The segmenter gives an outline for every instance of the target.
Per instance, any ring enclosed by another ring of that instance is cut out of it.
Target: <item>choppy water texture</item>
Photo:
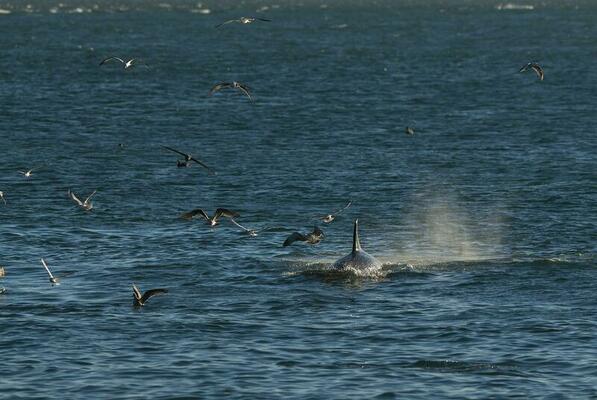
[[[468,2],[226,2],[62,1],[0,2],[0,147],[2,154],[0,185],[8,205],[0,205],[0,264],[6,268],[0,299],[0,398],[118,398],[339,399],[520,398],[571,399],[597,397],[596,151],[595,127],[597,3],[580,1]],[[350,250],[352,220],[360,218],[362,247],[385,263],[383,271],[372,276],[330,275],[325,267]],[[242,214],[238,222],[253,228],[272,227],[252,238],[225,222],[216,228],[177,218],[182,211],[228,207]],[[313,217],[341,208],[351,198],[355,203],[333,223],[322,227],[327,237],[318,245],[280,246],[288,233],[313,229]],[[188,150],[219,172],[213,178],[200,168],[176,169],[176,156],[161,145]],[[210,86],[221,80],[239,80],[253,88],[254,102],[232,91],[207,97]],[[144,289],[166,286],[171,293],[151,299],[143,309],[132,309],[132,282]],[[143,58],[151,67],[124,71],[116,64],[97,66],[108,55]],[[87,213],[75,207],[66,194],[69,188],[82,195],[97,189],[94,211]],[[214,25],[230,18],[254,14],[273,20],[269,23]],[[517,70],[529,60],[544,65],[545,81]],[[52,288],[38,259],[44,257],[63,284]],[[26,180],[16,170],[43,166]],[[404,133],[406,125],[416,128],[413,137]]]

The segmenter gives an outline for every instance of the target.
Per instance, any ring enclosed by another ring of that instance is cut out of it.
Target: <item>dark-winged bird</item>
[[[533,70],[537,75],[540,80],[543,81],[544,79],[544,73],[542,67],[538,64],[534,62],[529,62],[520,69],[519,72],[526,72],[529,68]]]
[[[228,20],[224,22],[217,25],[216,24],[216,28],[218,28],[224,25],[235,22],[243,24],[248,24],[252,23],[256,21],[271,22],[271,20],[262,18],[254,17],[239,17],[241,18]]]
[[[250,88],[244,84],[234,81],[232,82],[222,82],[215,85],[211,88],[209,94],[210,96],[219,91],[223,89],[231,88],[232,89],[237,89],[247,96],[251,101],[253,99],[252,98],[250,94]]]
[[[283,246],[285,247],[290,245],[296,241],[303,241],[309,244],[318,244],[323,238],[325,236],[322,230],[315,226],[312,232],[305,235],[298,232],[295,232],[288,236],[286,240],[284,241]]]
[[[232,219],[237,217],[240,215],[233,211],[223,208],[218,208],[211,219],[204,210],[200,209],[195,209],[191,211],[182,214],[181,218],[189,220],[193,219],[195,216],[199,216],[203,218],[207,221],[210,226],[214,226],[218,224],[218,220],[220,217],[224,217]]]
[[[152,289],[148,290],[142,294],[138,288],[134,283],[133,285],[133,290],[134,300],[133,305],[136,307],[142,306],[146,303],[148,299],[156,295],[167,293],[168,291],[167,289],[161,288]]]
[[[166,149],[179,154],[183,156],[185,158],[182,160],[177,160],[177,167],[181,168],[184,167],[189,167],[191,161],[195,162],[203,167],[208,170],[208,171],[211,175],[215,175],[216,174],[214,170],[207,166],[206,164],[190,155],[177,150],[167,146],[162,146]]]

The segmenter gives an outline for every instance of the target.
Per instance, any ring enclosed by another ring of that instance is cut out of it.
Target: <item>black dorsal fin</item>
[[[359,239],[358,226],[358,219],[356,219],[354,223],[353,242],[352,251],[353,253],[361,250],[361,247]]]

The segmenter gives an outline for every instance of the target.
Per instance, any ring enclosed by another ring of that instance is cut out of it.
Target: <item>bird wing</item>
[[[293,233],[287,237],[283,244],[284,247],[288,246],[295,242],[296,241],[307,241],[307,237],[299,232],[295,232]]]
[[[194,210],[184,213],[181,216],[181,218],[185,219],[190,220],[198,214],[202,217],[207,220],[209,220],[209,218],[207,214],[201,209],[194,209]]]
[[[41,259],[42,265],[43,265],[49,275],[51,279],[54,279],[54,277],[48,267],[44,259],[42,257]]]
[[[244,93],[251,101],[252,99],[252,98],[249,92],[249,88],[245,85],[241,84],[239,84],[238,89]]]
[[[137,301],[141,300],[142,296],[140,291],[133,282],[133,292],[135,299],[139,300]]]
[[[350,200],[343,208],[335,212],[335,215],[337,215],[341,213],[351,206],[352,202],[352,200]]]
[[[536,73],[540,80],[543,80],[544,78],[544,73],[541,67],[537,64],[533,64],[531,67],[535,73]]]
[[[222,216],[225,217],[232,219],[240,216],[239,214],[233,211],[223,208],[218,208],[214,216],[214,220],[216,220]]]
[[[214,93],[222,89],[226,88],[233,87],[233,84],[228,82],[220,82],[222,83],[215,84],[210,90],[209,94],[210,96]]]
[[[121,58],[112,56],[113,57],[109,57],[101,61],[99,65],[101,65],[100,66],[109,61],[113,60],[117,60],[124,64],[126,64],[126,62],[122,59]]]
[[[234,220],[234,218],[230,218],[231,222],[233,223],[240,228],[247,232],[253,231],[243,226]]]
[[[209,167],[201,161],[193,157],[191,157],[190,160],[195,162],[202,166],[202,167],[206,168],[211,175],[215,175],[216,174],[214,170]]]
[[[525,72],[532,64],[533,63],[528,63],[526,64],[522,67],[520,68],[519,72]]]
[[[188,154],[186,154],[170,147],[166,146],[161,146],[171,151],[179,154],[185,157],[186,159],[188,156]]]
[[[312,233],[313,235],[322,236],[324,235],[324,233],[319,227],[315,226],[313,231]]]
[[[163,294],[168,292],[168,290],[163,288],[155,288],[157,289],[152,289],[148,290],[144,293],[140,299],[140,303],[145,303],[148,299],[156,295]]]
[[[71,199],[76,202],[79,206],[83,206],[84,203],[71,191],[69,189],[68,193]]]
[[[84,204],[87,204],[90,199],[96,194],[97,190],[95,190],[85,199]]]
[[[231,19],[233,20],[229,20],[219,24],[214,27],[218,28],[226,24],[233,23],[231,22],[236,22],[239,20],[235,19]]]
[[[134,58],[130,60],[131,64],[139,64],[145,66],[147,68],[151,69],[149,65],[142,59],[138,59]]]

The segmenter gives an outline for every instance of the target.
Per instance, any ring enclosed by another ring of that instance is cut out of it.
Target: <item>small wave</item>
[[[5,9],[0,9],[0,15],[7,15],[11,13],[11,10]]]
[[[497,11],[498,10],[534,10],[534,6],[529,4],[525,4],[505,3],[501,3],[496,6]]]
[[[193,13],[197,13],[201,14],[206,15],[211,13],[211,10],[206,8],[203,8],[199,9],[191,9],[190,12]]]
[[[470,372],[477,373],[490,373],[501,374],[505,373],[510,374],[517,371],[517,368],[513,364],[483,362],[471,362],[448,360],[419,360],[412,364],[410,367],[441,372],[454,373],[466,373]]]

